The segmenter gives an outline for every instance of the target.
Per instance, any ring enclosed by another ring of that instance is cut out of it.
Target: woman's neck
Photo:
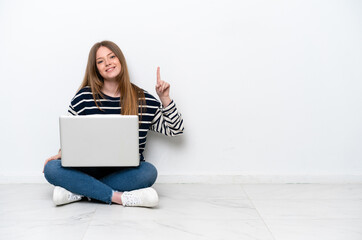
[[[120,97],[120,94],[118,90],[118,83],[116,81],[108,80],[105,79],[104,82],[103,86],[101,90],[103,93],[109,96],[114,97]]]

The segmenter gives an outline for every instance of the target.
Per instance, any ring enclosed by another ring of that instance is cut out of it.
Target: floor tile
[[[311,219],[306,220],[302,219],[296,220],[266,220],[268,226],[276,240],[320,240],[362,240],[362,219],[352,220],[348,219],[309,220]]]
[[[51,219],[45,219],[41,220],[33,219],[25,219],[27,220],[19,219],[0,219],[0,239],[8,240],[27,240],[31,239],[42,240],[50,240],[48,239],[57,240],[57,239],[61,240],[65,239],[70,240],[75,240],[82,239],[87,230],[89,224],[91,219],[89,216],[83,216],[78,216],[78,218],[60,218],[54,217]]]
[[[184,219],[182,220],[170,218],[171,219],[153,220],[135,220],[131,221],[123,220],[119,221],[113,220],[94,220],[91,225],[90,225],[84,238],[86,240],[93,240],[102,239],[104,236],[104,232],[111,232],[115,236],[132,236],[131,238],[135,240],[141,239],[156,240],[162,239],[185,240],[222,240],[226,239],[231,240],[249,240],[253,239],[272,240],[272,236],[262,221],[258,220],[210,220]]]
[[[322,199],[310,200],[276,200],[252,200],[257,210],[263,219],[362,219],[362,200],[326,200]]]
[[[81,239],[85,233],[88,226],[96,209],[95,205],[88,202],[80,202],[76,204],[72,204],[55,207],[52,201],[52,193],[53,187],[45,184],[12,184],[10,185],[0,185],[0,239]]]
[[[167,219],[172,218],[181,220],[185,218],[192,219],[244,219],[260,219],[259,215],[249,200],[237,199],[176,199],[172,197],[164,196],[160,198],[159,207],[151,209],[147,208],[133,208],[116,205],[109,206],[105,205],[98,207],[103,210],[95,212],[95,218],[100,217],[105,217],[107,216],[112,219],[124,219],[122,220],[130,219],[134,220],[135,219]]]
[[[79,203],[55,207],[52,201],[52,195],[53,187],[45,184],[13,184],[15,185],[5,187],[0,184],[0,189],[2,197],[0,197],[0,221],[16,220],[20,221],[43,220],[70,220],[92,215],[95,211],[96,205],[86,201]]]
[[[362,199],[362,184],[243,184],[242,187],[250,199],[357,199]]]

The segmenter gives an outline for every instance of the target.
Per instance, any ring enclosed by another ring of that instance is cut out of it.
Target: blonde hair
[[[90,86],[95,103],[98,108],[103,111],[99,106],[97,102],[102,103],[98,100],[105,97],[101,90],[104,84],[104,80],[97,68],[96,63],[96,54],[99,48],[103,46],[107,48],[113,52],[119,60],[121,64],[121,70],[120,74],[116,77],[118,84],[118,90],[120,93],[120,97],[121,115],[138,115],[139,111],[139,105],[141,105],[140,109],[142,114],[145,103],[145,98],[144,91],[140,88],[134,84],[130,82],[128,70],[125,58],[120,48],[114,43],[110,41],[102,41],[94,44],[89,53],[87,66],[84,78],[79,90],[87,86]]]

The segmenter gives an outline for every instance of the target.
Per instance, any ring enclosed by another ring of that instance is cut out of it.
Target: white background
[[[268,175],[362,175],[362,2],[357,0],[335,1],[270,1],[266,0],[252,1],[221,0],[217,1],[197,0],[169,1],[163,0],[92,1],[0,0],[0,69],[1,75],[0,174],[3,178],[12,177],[40,176],[45,159],[57,153],[59,147],[58,116],[66,113],[69,104],[83,78],[89,51],[93,44],[102,40],[110,40],[119,45],[125,55],[133,82],[155,95],[156,69],[160,65],[162,79],[171,83],[171,94],[184,118],[185,135],[177,138],[169,138],[153,133],[149,135],[145,157],[158,168],[160,175],[216,175],[259,176]]]

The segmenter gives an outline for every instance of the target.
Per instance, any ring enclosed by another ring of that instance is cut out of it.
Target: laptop
[[[134,115],[88,115],[84,116],[59,116],[60,130],[60,140],[62,153],[61,164],[65,167],[127,167],[139,165],[139,128],[138,117]]]

